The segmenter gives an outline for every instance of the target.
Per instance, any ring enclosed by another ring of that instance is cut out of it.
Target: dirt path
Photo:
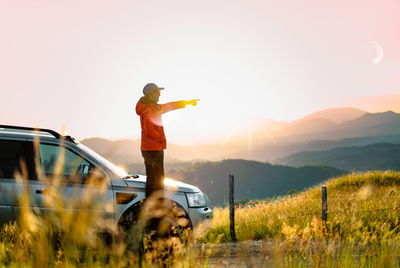
[[[234,243],[212,244],[207,244],[199,245],[200,255],[201,261],[209,267],[273,267],[273,259],[275,253],[273,245],[273,240],[260,240],[256,241],[247,241]]]

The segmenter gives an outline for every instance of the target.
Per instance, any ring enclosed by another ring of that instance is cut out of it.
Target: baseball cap
[[[154,83],[148,83],[148,85],[147,83],[143,89],[143,94],[146,95],[147,95],[156,90],[162,90],[165,88],[161,88],[159,87]]]

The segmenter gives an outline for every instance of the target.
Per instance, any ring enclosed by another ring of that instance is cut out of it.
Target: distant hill
[[[388,112],[376,113],[368,113],[363,115],[358,118],[348,121],[344,122],[340,127],[344,129],[347,128],[360,129],[373,127],[383,125],[394,125],[398,127],[398,125],[400,122],[400,114],[390,111],[386,111]]]
[[[288,135],[297,135],[311,133],[327,131],[335,130],[334,129],[339,125],[327,119],[323,118],[310,118],[308,119],[304,119],[299,121],[295,121],[291,123],[284,128],[284,130],[287,134]]]
[[[310,114],[296,121],[300,122],[303,121],[316,118],[322,118],[338,124],[343,123],[343,122],[355,119],[367,113],[367,112],[362,110],[350,107],[344,107],[342,108],[332,108],[319,111]]]
[[[275,161],[278,163],[291,166],[316,165],[326,165],[347,170],[384,170],[389,169],[396,170],[400,170],[400,144],[384,143],[378,143],[365,146],[342,147],[331,150],[314,152],[299,152]]]
[[[298,142],[302,141],[321,140],[332,140],[363,137],[370,136],[375,136],[400,135],[400,114],[389,111],[388,112],[378,113],[367,113],[355,119],[338,124],[328,130],[323,128],[311,129],[306,135],[294,132],[289,136],[286,137],[286,140],[296,141]],[[308,124],[306,119],[305,124]]]
[[[233,174],[235,178],[235,200],[250,198],[248,199],[261,199],[278,195],[285,195],[291,190],[301,190],[305,188],[319,183],[329,178],[343,173],[344,172],[335,168],[327,167],[306,166],[297,168],[275,165],[253,161],[241,160],[225,160],[218,162],[210,162],[196,163],[184,169],[171,171],[167,172],[167,176],[191,183],[197,186],[208,194],[214,205],[222,205],[226,203],[228,199],[228,178],[229,174]]]
[[[355,119],[367,113],[367,112],[355,108],[347,107],[343,108],[334,108],[318,111],[296,120],[288,122],[285,121],[279,122],[269,119],[270,120],[259,118],[250,120],[242,123],[238,122],[238,129],[229,139],[230,143],[234,143],[247,141],[249,133],[254,141],[259,142],[264,142],[269,138],[273,139],[292,136],[296,137],[303,134],[326,132],[334,130],[343,122]]]
[[[355,119],[338,124],[332,122],[327,119],[313,118],[290,122],[286,122],[279,128],[276,123],[273,130],[265,131],[256,135],[243,137],[241,141],[236,140],[216,146],[198,146],[197,155],[201,158],[207,150],[208,159],[216,160],[226,158],[235,158],[248,159],[260,161],[271,161],[278,157],[283,157],[297,152],[315,150],[326,150],[345,145],[341,145],[342,140],[347,145],[352,146],[369,144],[379,142],[389,142],[400,141],[400,115],[391,111],[382,113],[367,113]],[[357,143],[362,140],[362,144]],[[352,144],[352,141],[357,142]]]

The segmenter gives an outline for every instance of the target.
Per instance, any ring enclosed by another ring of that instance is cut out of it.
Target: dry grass
[[[255,206],[246,206],[235,209],[236,223],[235,230],[239,241],[272,238],[276,240],[276,255],[275,262],[276,266],[291,267],[317,266],[330,267],[400,267],[400,234],[399,230],[400,212],[400,172],[381,172],[354,173],[330,180],[326,184],[328,192],[328,220],[326,224],[320,220],[322,205],[320,186],[301,192],[294,196],[281,198],[277,200],[261,202]],[[202,239],[208,242],[226,242],[230,241],[229,232],[229,208],[219,208],[214,210],[214,217],[213,226]]]
[[[400,249],[399,223],[400,219],[400,173],[387,171],[382,172],[354,173],[330,180],[326,184],[328,192],[328,222],[321,222],[321,191],[319,186],[299,193],[293,196],[260,202],[255,205],[236,208],[236,233],[239,241],[266,240],[270,241],[268,262],[263,255],[257,265],[284,267],[399,267]],[[41,180],[50,191],[45,195],[44,206],[51,209],[40,211],[31,208],[26,172],[23,168],[22,173],[15,176],[23,187],[24,191],[19,200],[22,210],[17,222],[4,226],[0,234],[0,266],[14,267],[45,267],[49,266],[70,267],[135,267],[141,264],[145,267],[159,266],[161,262],[168,267],[196,267],[212,265],[212,261],[218,254],[225,258],[224,247],[216,246],[229,241],[229,212],[227,208],[215,208],[212,226],[207,232],[204,228],[195,229],[193,239],[185,248],[172,238],[166,241],[177,245],[172,252],[163,253],[164,247],[150,241],[155,249],[145,256],[138,255],[142,229],[137,225],[127,236],[119,232],[114,221],[100,213],[100,208],[111,208],[112,204],[101,202],[106,186],[103,182],[93,178],[89,180],[82,193],[66,200],[60,187],[60,177],[48,178],[39,170]],[[249,266],[254,243],[241,242],[244,254],[240,255],[240,262],[235,262],[229,266]],[[113,239],[105,240],[102,234],[106,230]],[[61,163],[57,169],[63,169]]]

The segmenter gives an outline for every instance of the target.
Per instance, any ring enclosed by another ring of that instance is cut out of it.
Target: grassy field
[[[265,266],[286,267],[400,267],[400,235],[399,228],[400,212],[400,173],[387,171],[382,172],[354,173],[325,182],[328,193],[328,219],[326,223],[321,221],[321,190],[320,186],[285,197],[262,201],[236,208],[236,233],[239,241],[271,241],[272,256],[268,256],[268,261],[260,260]],[[108,229],[116,234],[112,224],[95,213],[91,206],[96,206],[96,195],[103,191],[102,185],[95,185],[86,192],[84,198],[74,202],[86,202],[88,210],[79,212],[62,210],[62,199],[55,190],[51,202],[61,203],[58,209],[39,215],[28,209],[24,210],[17,223],[4,226],[0,234],[0,266],[36,267],[45,266],[76,267],[134,267],[140,264],[135,238],[128,241],[117,236],[112,242],[106,243],[98,234],[100,230]],[[206,267],[218,249],[217,246],[230,241],[229,230],[229,208],[215,208],[212,225],[195,230],[193,239],[187,248],[177,247],[169,259],[162,259],[169,267]],[[147,259],[144,266],[152,266],[152,259]],[[26,205],[27,198],[20,201]]]
[[[244,206],[235,210],[236,226],[236,234],[239,241],[274,238],[276,253],[275,265],[285,267],[289,266],[298,267],[310,266],[316,267],[400,267],[400,234],[399,230],[400,212],[400,172],[380,172],[354,173],[327,181],[328,203],[328,219],[325,225],[321,220],[322,199],[320,186],[289,196],[273,200],[268,200],[254,205]],[[229,208],[219,208],[214,210],[214,220],[211,228],[200,240],[215,243],[229,241]]]

